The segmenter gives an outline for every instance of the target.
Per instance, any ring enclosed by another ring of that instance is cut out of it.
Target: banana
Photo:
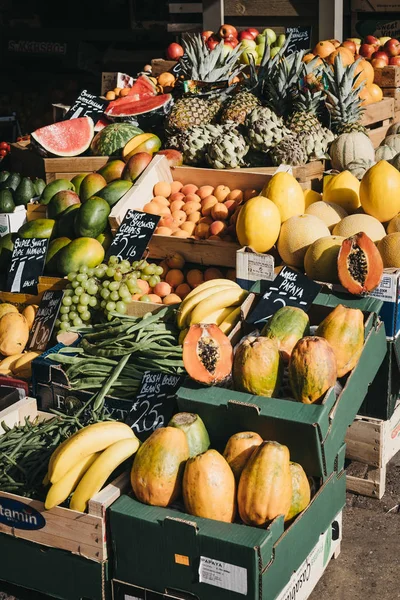
[[[118,441],[125,439],[136,439],[135,434],[129,426],[121,422],[105,421],[106,422],[96,423],[83,428],[67,440],[65,444],[49,464],[49,479],[52,484],[56,483],[80,460],[95,452],[101,451]]]
[[[178,327],[182,329],[188,326],[190,320],[190,316],[193,310],[201,301],[205,300],[212,295],[220,291],[234,289],[234,290],[241,289],[238,287],[233,287],[229,285],[223,284],[225,285],[221,285],[210,287],[202,291],[191,298],[187,302],[187,296],[179,309],[177,319]],[[196,323],[200,323],[200,321],[196,321]]]
[[[186,329],[182,329],[180,332],[178,341],[180,345],[183,345],[184,341],[185,338],[189,330],[187,329],[189,328],[184,328]]]
[[[82,478],[77,487],[71,499],[70,505],[70,509],[81,512],[85,511],[89,500],[97,493],[98,493],[114,470],[122,463],[136,452],[139,446],[139,440],[136,438],[120,440],[108,447],[95,461]]]
[[[48,466],[47,475],[46,474],[47,479],[47,483],[46,484],[42,483],[47,486],[50,482],[50,474],[52,471],[52,466],[54,462],[55,459],[61,451],[66,445],[76,434],[72,434],[74,435],[62,442],[62,443],[57,446],[50,457]]]
[[[208,315],[203,321],[203,323],[208,324],[215,324],[218,326],[228,318],[230,314],[234,309],[235,308],[230,307],[224,307]]]
[[[240,305],[249,293],[246,291],[235,287],[222,290],[215,293],[209,297],[203,300],[195,307],[190,316],[189,323],[191,325],[197,323],[202,323],[204,318],[205,318],[211,313],[223,307],[232,307]]]
[[[236,307],[238,308],[231,309],[230,308],[231,312],[219,326],[221,330],[225,335],[229,335],[229,334],[237,323],[240,317],[241,313],[241,306]]]
[[[82,459],[73,467],[56,483],[51,486],[47,494],[45,502],[45,509],[49,510],[63,503],[75,489],[82,477],[89,468],[100,455],[99,451],[98,453],[94,453]]]
[[[214,279],[205,282],[201,284],[192,290],[185,298],[183,302],[184,303],[191,298],[200,292],[211,287],[222,285],[229,285],[233,287],[239,287],[237,283],[227,279]]]

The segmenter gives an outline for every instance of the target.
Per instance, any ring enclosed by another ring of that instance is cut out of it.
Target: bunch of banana
[[[240,307],[248,293],[233,281],[224,279],[214,279],[201,284],[191,291],[182,302],[177,317],[177,322],[178,326],[181,330],[180,343],[184,338],[190,325],[199,324],[216,324],[227,336],[240,319]]]
[[[79,431],[59,445],[50,457],[46,481],[52,484],[48,491],[45,503],[45,509],[50,509],[61,504],[73,493],[70,503],[70,508],[80,512],[84,512],[90,499],[99,491],[116,468],[136,452],[140,443],[130,427],[124,423],[113,421],[106,421],[87,426]]]

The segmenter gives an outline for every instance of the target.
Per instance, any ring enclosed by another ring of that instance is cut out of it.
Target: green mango
[[[111,208],[105,199],[94,196],[83,203],[80,208],[75,219],[75,231],[76,237],[90,237],[97,238],[105,229],[108,223],[108,218]]]
[[[45,205],[49,204],[50,201],[57,192],[64,190],[74,190],[74,186],[72,182],[66,179],[57,179],[47,184],[45,188],[44,188],[40,198],[40,203]]]

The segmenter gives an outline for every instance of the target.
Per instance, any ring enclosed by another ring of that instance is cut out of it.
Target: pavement
[[[388,464],[387,474],[386,491],[381,500],[363,497],[348,493],[343,518],[343,537],[340,556],[330,562],[323,576],[308,600],[400,600],[399,572],[400,568],[400,452]],[[29,591],[6,586],[0,583],[0,600],[48,600],[48,597]],[[353,464],[350,468],[362,471],[366,467]]]

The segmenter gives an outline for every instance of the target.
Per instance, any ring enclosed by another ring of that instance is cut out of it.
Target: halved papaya
[[[379,285],[383,272],[383,262],[380,254],[374,242],[363,232],[359,232],[343,241],[338,256],[338,271],[339,279],[343,287],[347,289],[351,294],[359,295],[364,294],[373,290]]]
[[[196,324],[191,326],[185,338],[183,346],[183,360],[185,368],[189,376],[196,381],[208,385],[213,385],[221,383],[229,377],[231,373],[233,364],[233,349],[230,341],[226,335],[214,324]]]

